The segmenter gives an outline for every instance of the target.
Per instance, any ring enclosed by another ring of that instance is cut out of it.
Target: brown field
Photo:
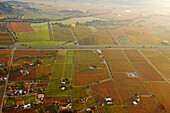
[[[113,80],[108,80],[110,81],[107,81],[97,84],[93,86],[92,85],[92,90],[101,94],[105,96],[106,97],[110,97],[114,100],[114,104],[117,104],[115,105],[120,104],[121,104],[121,100],[115,86],[113,82]]]
[[[167,82],[146,82],[150,89],[151,89],[155,96],[166,109],[169,113],[170,111],[170,106],[169,108],[170,104],[170,100],[169,102],[170,98],[170,95],[169,97],[170,92],[169,88],[170,90],[170,84]]]
[[[158,71],[154,69],[151,64],[147,63],[132,63],[134,67],[140,76],[141,77],[143,78],[141,79],[148,81],[146,80],[155,81],[163,81],[164,80],[162,76],[163,75],[161,75],[157,72]]]
[[[125,36],[125,34],[122,30],[118,29],[110,29],[114,35],[114,36],[118,37],[119,36]]]
[[[163,111],[163,109],[156,101],[154,97],[141,97],[142,103],[139,104],[135,106],[131,106],[127,107],[127,111],[130,113],[166,113],[164,109]]]
[[[88,64],[84,65],[80,64],[82,65],[76,64],[75,67],[75,72],[74,81],[75,85],[86,85],[99,81],[103,80],[110,77],[108,70],[106,67],[102,69],[89,69]]]
[[[117,107],[111,106],[107,106],[104,108],[106,113],[128,113],[127,109],[125,108],[127,107]]]
[[[94,52],[92,51],[94,50],[75,50],[74,53],[74,63],[76,64],[91,63],[98,63],[102,61],[103,61],[101,57],[100,59],[100,56]]]
[[[166,55],[170,58],[170,50],[162,50]]]
[[[0,98],[3,98],[4,91],[5,85],[0,85]]]
[[[17,59],[21,57],[36,57],[34,58],[39,57],[54,57],[55,55],[55,50],[27,50],[27,52],[24,52],[24,50],[16,50],[14,55],[14,59]],[[44,56],[45,55],[47,56]]]
[[[79,40],[91,34],[92,33],[88,27],[89,26],[77,26],[72,30],[77,40],[78,39]]]
[[[12,30],[15,32],[25,32],[34,31],[32,27],[31,27],[29,23],[17,22],[11,22],[11,26],[9,25],[6,26],[9,27],[10,30],[12,25]]]
[[[0,50],[0,63],[5,62],[3,63],[7,63],[8,62],[10,58],[11,50]]]
[[[0,32],[0,38],[1,42],[0,40],[0,45],[13,45],[14,43],[12,37],[6,32],[1,32],[1,29]]]
[[[153,45],[162,45],[161,40],[156,36],[149,33],[140,33],[130,32],[126,32],[126,35],[135,43],[133,44],[138,44]]]
[[[147,60],[136,50],[126,50],[124,51],[131,62],[147,62]]]
[[[165,56],[158,50],[141,50],[142,52],[152,63],[154,65],[158,68],[159,72],[160,70],[162,74],[168,78],[170,78],[170,60]]]
[[[100,30],[108,29],[107,28],[107,26],[100,25],[96,25],[96,28]]]
[[[90,36],[81,40],[79,40],[79,44],[82,45],[117,45],[117,43],[114,38],[109,32],[110,31],[106,30],[104,31],[98,32],[94,34],[93,34]]]
[[[123,101],[123,104],[131,104],[132,102],[132,100],[131,96],[136,94],[136,93],[140,95],[145,95],[150,94],[148,90],[144,84],[141,80],[140,78],[136,78],[126,77],[128,76],[124,73],[113,73],[114,80],[116,84],[116,86]]]
[[[134,72],[133,68],[132,67],[129,62],[128,62],[126,58],[122,52],[121,50],[103,50],[104,57],[105,57],[110,69],[111,69],[111,72]]]
[[[10,82],[11,81],[20,80],[29,80],[44,79],[48,79],[49,77],[49,75],[51,71],[52,66],[41,66],[37,67],[31,67],[29,68],[30,72],[30,74],[21,76],[18,76],[18,72],[16,71],[12,71],[12,72],[9,77]]]

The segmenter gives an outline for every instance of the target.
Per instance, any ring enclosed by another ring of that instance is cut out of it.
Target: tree
[[[40,113],[46,113],[45,110],[44,106],[41,106],[39,112]]]

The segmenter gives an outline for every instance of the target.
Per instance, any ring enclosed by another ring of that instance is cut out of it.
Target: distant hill
[[[23,14],[25,12],[30,11],[34,12],[39,10],[35,8],[32,8],[26,3],[14,1],[6,1],[4,2],[0,2],[0,14],[4,15],[5,13],[5,15],[8,14],[18,15],[19,14]]]

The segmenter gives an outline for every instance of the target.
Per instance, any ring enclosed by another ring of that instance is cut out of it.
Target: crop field
[[[81,87],[74,86],[73,89],[73,108],[76,110],[81,110],[86,107],[91,107],[95,106],[96,103],[94,98],[89,96],[88,92],[87,91],[86,87],[80,86]],[[81,103],[80,98],[88,98],[86,102],[85,103]]]
[[[90,64],[102,62],[103,60],[101,57],[92,50],[75,50],[74,53],[74,63],[77,64],[82,64],[86,63],[84,64],[89,63],[89,64],[92,63]]]
[[[159,71],[161,71],[162,74],[168,78],[170,78],[170,73],[169,75],[170,71],[170,63],[169,59],[165,56],[158,50],[141,50],[144,55],[151,61],[153,65],[157,67]]]
[[[110,106],[106,106],[104,107],[105,111],[105,112],[110,113],[108,112],[115,113],[128,113],[127,108],[125,107],[118,107]]]
[[[130,32],[126,32],[126,35],[134,42],[132,43],[139,45],[137,44],[141,44],[150,45],[148,44],[153,45],[162,45],[161,42],[161,41],[158,37],[153,35],[149,33],[140,33]]]
[[[97,32],[98,31],[95,26],[88,26],[91,31],[93,32]]]
[[[71,29],[73,32],[77,40],[79,40],[86,37],[92,33],[88,27],[89,26],[77,26],[73,29]]]
[[[54,40],[56,41],[60,41],[69,42],[74,41],[74,38],[72,34],[71,33],[71,32],[68,27],[60,27],[57,25],[52,25],[54,36]]]
[[[137,113],[135,112],[140,113],[145,113],[143,112],[152,113],[166,113],[164,109],[158,104],[154,97],[143,97],[141,98],[142,102],[143,103],[141,103],[136,106],[130,106],[126,107],[126,108],[129,113]]]
[[[0,45],[13,45],[14,43],[12,37],[6,32],[2,32],[0,29],[0,38],[1,42],[0,40]]]
[[[108,80],[110,81],[107,81],[97,84],[93,86],[92,85],[92,90],[96,92],[101,94],[102,95],[106,97],[111,97],[113,100],[114,104],[117,104],[115,105],[120,104],[121,104],[121,100],[119,95],[113,82],[113,80]]]
[[[73,89],[73,97],[76,98],[81,98],[79,97],[84,98],[89,96],[89,95],[87,91],[86,87],[82,86],[76,87],[78,86],[74,86]]]
[[[104,57],[105,57],[110,69],[112,70],[110,71],[114,73],[115,72],[134,72],[133,68],[132,67],[126,58],[121,50],[104,50],[102,51],[104,55]]]
[[[96,28],[99,30],[103,30],[107,29],[107,26],[101,25],[96,25]]]
[[[73,106],[74,110],[81,110],[85,108],[91,108],[97,105],[96,104],[96,103],[94,98],[92,98],[88,99],[85,103],[81,103],[80,100],[80,98],[73,98]]]
[[[100,69],[90,69],[88,64],[83,64],[85,65],[79,64],[81,65],[77,64],[75,66],[75,79],[74,77],[75,82],[74,80],[75,85],[86,85],[99,81],[109,78],[110,76],[108,72],[108,70],[106,66],[104,68]]]
[[[169,109],[170,103],[170,97],[169,96],[170,92],[169,87],[170,89],[170,84],[167,82],[146,82],[150,89],[151,89],[155,96],[165,108],[169,113],[170,111],[170,107]]]
[[[131,62],[147,62],[147,60],[136,50],[124,50],[124,51]]]
[[[47,97],[51,97],[66,96],[71,96],[71,88],[70,88],[72,84],[72,80],[73,64],[73,53],[72,55],[73,51],[71,50],[59,50],[56,57],[53,67],[52,72],[52,74],[49,79],[49,83],[47,89]],[[68,85],[67,83],[66,85],[68,89],[64,91],[61,90],[60,85],[61,87],[60,79],[68,79],[69,81]]]
[[[11,50],[0,50],[0,63],[4,63],[2,62],[7,63],[9,61],[10,55],[11,54]]]
[[[12,25],[7,25],[8,29],[10,29],[15,32],[27,32],[34,31],[30,24],[29,23],[19,22],[11,22],[10,24]],[[12,26],[12,30],[11,28]]]
[[[86,38],[85,38],[81,40],[79,40],[79,44],[82,45],[117,45],[117,43],[114,38],[109,32],[108,30],[104,30],[106,31],[102,31],[91,35]]]
[[[137,93],[139,95],[148,95],[149,93],[148,89],[146,87],[143,82],[142,82],[140,78],[138,78],[126,77],[128,76],[124,73],[113,73],[114,80],[117,88],[122,99],[124,105],[125,104],[130,104],[132,103],[132,99],[131,96],[136,94]],[[111,70],[112,72],[112,67]]]
[[[116,38],[117,40],[120,44],[121,45],[134,45],[133,41],[127,36],[119,36]]]
[[[164,81],[163,77],[161,77],[163,76],[159,74],[159,72],[152,67],[151,64],[147,63],[132,63],[134,67],[138,73],[142,78],[144,80],[149,81],[147,80],[152,81]]]
[[[124,33],[125,32],[120,29],[110,29],[111,31],[114,35],[114,36],[118,37],[119,36],[126,36],[126,34]],[[110,28],[110,27],[109,26],[109,28]]]
[[[165,53],[170,59],[170,50],[162,50],[164,54]]]
[[[43,23],[32,23],[31,26],[32,27],[34,31],[26,32],[18,32],[17,34],[19,41],[23,41],[21,42],[26,41],[45,41],[50,40],[50,38],[48,26],[47,22]]]

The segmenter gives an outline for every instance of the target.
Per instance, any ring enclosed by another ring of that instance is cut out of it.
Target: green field
[[[32,42],[19,42],[16,44],[20,44],[31,45],[61,45],[65,44],[65,42],[57,41],[34,41]]]
[[[69,31],[69,27],[61,27],[57,25],[52,25],[54,37],[54,40],[59,41],[67,42],[71,42],[75,40],[74,39],[73,34],[72,36],[70,29]]]
[[[86,26],[77,26],[73,29],[72,30],[77,40],[81,39],[86,37],[92,33],[88,27]]]
[[[97,32],[98,30],[93,26],[88,26],[91,31],[93,32]]]
[[[121,45],[133,45],[133,41],[132,41],[126,36],[119,36],[116,38],[120,44]]]
[[[71,96],[71,90],[69,87],[70,87],[72,83],[72,79],[73,63],[73,57],[72,50],[62,51],[63,50],[59,51],[56,57],[56,59],[54,63],[52,71],[52,75],[50,76],[49,81],[47,88],[47,97],[51,97],[66,96]],[[69,84],[66,84],[66,88],[67,87],[70,89],[64,90],[66,91],[61,91],[60,87],[62,84],[60,83],[60,79],[67,79],[65,78],[69,79]]]
[[[45,41],[50,40],[49,31],[48,27],[48,23],[46,22],[42,23],[31,23],[31,27],[35,30],[34,31],[26,32],[20,32],[16,33],[16,34],[19,39],[19,41]]]
[[[81,40],[79,40],[79,44],[82,45],[117,45],[117,43],[111,34],[106,30],[104,31],[98,32],[92,35],[88,36],[88,37]]]

